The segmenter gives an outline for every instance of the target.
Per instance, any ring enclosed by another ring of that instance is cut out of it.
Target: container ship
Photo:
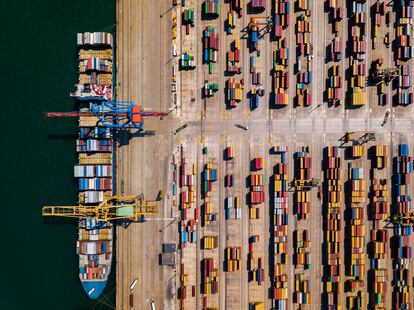
[[[79,119],[79,127],[78,138],[76,142],[76,150],[78,154],[78,163],[74,168],[74,177],[78,180],[79,204],[84,205],[97,205],[112,194],[112,136],[109,128],[101,127],[96,116],[81,115]],[[79,101],[79,109],[88,109],[88,106],[107,100],[112,100],[113,74],[113,35],[105,32],[86,32],[77,34],[77,44],[79,55],[79,80],[74,91],[70,95]],[[92,299],[98,298],[102,293],[106,285],[111,269],[113,242],[113,228],[111,223],[98,222],[91,218],[81,218],[78,225],[79,233],[75,251],[79,256],[79,278],[88,297]]]

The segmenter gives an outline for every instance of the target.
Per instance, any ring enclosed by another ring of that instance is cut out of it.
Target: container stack
[[[405,106],[414,102],[414,93],[408,91],[411,87],[410,72],[409,65],[407,64],[402,64],[400,67],[397,86],[397,100],[399,105]]]
[[[411,1],[406,2],[404,1],[399,1],[396,5],[395,11],[396,13],[396,23],[395,21],[396,29],[396,39],[397,47],[395,51],[397,61],[397,65],[402,61],[407,61],[414,56],[414,52],[412,44],[412,40],[411,33],[412,35],[413,13],[413,5]]]
[[[260,85],[262,84],[261,77],[261,73],[259,72],[257,72],[256,68],[254,65],[254,56],[250,56],[250,69],[252,84],[255,85]]]
[[[295,230],[293,235],[294,251],[294,260],[295,268],[302,265],[305,270],[312,270],[311,256],[310,247],[311,247],[311,243],[308,230]]]
[[[180,188],[179,201],[179,208],[181,217],[180,226],[179,224],[180,232],[180,249],[184,249],[188,241],[189,243],[195,243],[197,239],[196,230],[196,224],[198,221],[199,216],[199,212],[198,208],[195,204],[196,200],[196,194],[195,190],[196,178],[194,169],[188,169],[186,159],[182,155],[181,159],[181,163],[179,171],[179,184]],[[191,171],[190,173],[187,173],[187,169]]]
[[[340,22],[343,18],[344,14],[343,11],[343,7],[340,6],[337,0],[329,0],[328,3],[328,7],[332,22],[332,32],[335,34],[336,38],[338,34],[340,29]]]
[[[301,183],[306,181],[312,179],[312,158],[310,157],[309,146],[305,146],[307,147],[302,147],[302,150],[300,152],[296,152],[294,157],[295,159],[295,180],[297,180]],[[294,200],[296,212],[294,212],[298,215],[298,219],[307,220],[310,210],[310,192],[309,188],[302,187],[295,190],[294,196]]]
[[[186,33],[187,35],[190,34],[190,28],[194,26],[195,17],[195,13],[193,9],[184,9],[184,10],[182,13],[182,24],[185,25],[186,29]]]
[[[108,100],[112,100],[112,74],[113,52],[112,54],[113,44],[113,37],[111,33],[103,32],[86,32],[77,34],[77,44],[79,51],[79,75],[78,84],[76,84],[76,91],[69,94],[73,97],[83,100],[94,100],[98,99]]]
[[[346,301],[346,309],[364,309],[365,305],[365,301],[364,292],[360,290],[357,294],[356,296],[347,296]]]
[[[289,24],[290,16],[290,0],[274,0],[274,13],[273,19],[274,33],[275,37],[280,38],[284,37],[283,36],[283,30],[287,28]]]
[[[210,83],[207,81],[206,81],[203,88],[203,94],[204,98],[206,98],[213,97],[215,93],[219,90],[219,84],[217,83]]]
[[[366,67],[364,63],[356,64],[358,63],[354,62],[351,68],[351,77],[349,85],[350,85],[351,102],[351,106],[361,106],[365,105],[366,101],[366,93],[365,89],[366,83]]]
[[[379,28],[381,25],[381,17],[385,15],[386,9],[386,1],[381,1],[383,2],[378,1],[377,0],[373,6],[374,14],[374,21],[373,36],[372,34],[374,45],[376,41],[376,39],[378,36]],[[375,44],[374,47],[375,49]]]
[[[255,259],[254,248],[254,244],[259,241],[259,237],[258,235],[254,235],[249,238],[249,245],[248,260],[249,282],[257,282],[258,286],[259,285],[264,281],[264,268],[263,259],[260,257],[257,258],[257,260]]]
[[[205,250],[213,250],[217,248],[218,244],[218,236],[204,236],[202,239],[202,249]]]
[[[342,81],[339,70],[340,70],[340,66],[338,64],[334,64],[328,71],[327,86],[327,92],[328,102],[330,105],[335,104],[338,102],[340,103],[341,96],[342,82]]]
[[[228,107],[233,108],[237,107],[237,103],[241,101],[243,96],[243,85],[240,80],[240,82],[238,82],[235,78],[231,78],[226,81],[226,100]]]
[[[342,193],[342,166],[341,159],[338,153],[338,147],[334,146],[328,146],[325,150],[324,160],[325,172],[324,174],[326,198],[324,201],[324,217],[323,222],[324,232],[324,250],[326,254],[326,261],[324,271],[324,298],[327,305],[333,310],[340,310],[340,296],[342,292],[341,271],[340,273],[342,262],[340,252],[342,245],[342,215],[341,211]]]
[[[352,11],[353,17],[351,21],[352,24],[351,29],[351,41],[352,39],[351,49],[355,59],[358,61],[362,61],[365,60],[365,55],[367,47],[366,44],[366,25],[367,21],[366,4],[360,1],[352,0]]]
[[[330,54],[329,52],[330,57],[330,61],[338,62],[342,60],[342,49],[343,51],[342,43],[341,39],[339,37],[335,37],[330,45]]]
[[[312,58],[313,50],[311,34],[311,28],[312,30],[310,19],[307,15],[302,14],[297,18],[296,31],[296,42],[299,52],[297,56],[298,69],[296,88],[296,102],[297,106],[304,106],[306,107],[312,105],[312,96],[311,89],[310,85],[312,81]],[[304,69],[302,66],[302,57],[304,62]],[[306,10],[310,15],[310,10],[306,9]],[[305,0],[302,3],[306,3],[309,1]],[[307,4],[304,6],[307,7]]]
[[[241,211],[241,205],[240,198],[238,197],[226,197],[225,200],[225,210],[226,220],[231,219],[241,219],[242,212]]]
[[[218,269],[214,267],[214,259],[212,258],[205,258],[202,260],[201,267],[201,294],[207,295],[216,294],[218,293],[219,273]]]
[[[367,155],[366,150],[366,145],[360,145],[356,144],[349,147],[351,148],[351,152],[350,152],[352,157],[355,158],[365,157]]]
[[[224,182],[224,186],[227,187],[233,187],[234,183],[234,175],[232,174],[227,174],[225,177]]]
[[[249,303],[249,310],[262,310],[266,309],[264,307],[264,303],[262,302],[252,302],[254,303]]]
[[[309,304],[311,303],[310,286],[310,279],[305,279],[305,275],[303,274],[295,274],[295,283],[293,297],[293,303],[298,304]]]
[[[255,205],[260,205],[258,204],[264,203],[265,196],[264,191],[264,174],[251,174],[250,177],[250,189],[249,196],[250,200],[249,217],[251,219],[256,219],[260,218],[260,209],[259,207],[255,207]]]
[[[412,290],[410,272],[410,262],[412,253],[411,240],[411,225],[403,225],[396,223],[394,225],[394,236],[395,242],[391,252],[392,254],[394,270],[393,308],[400,309],[411,309],[410,295],[412,294]],[[409,148],[407,144],[400,144],[398,148],[398,155],[394,160],[393,167],[394,179],[393,216],[410,216],[412,213],[411,196],[409,195],[410,181],[410,175],[413,170],[412,156],[409,155]],[[403,219],[399,222],[405,222]]]
[[[364,222],[365,214],[365,208],[361,205],[364,203],[366,194],[366,181],[364,177],[362,168],[353,168],[351,163],[349,166],[348,175],[350,194],[350,198],[348,201],[348,208],[350,215],[349,221],[350,231],[349,242],[350,240],[351,257],[347,259],[348,263],[346,265],[346,274],[350,277],[349,281],[351,288],[351,292],[359,291],[357,296],[347,296],[347,302],[358,303],[360,290],[364,287],[365,283],[363,279],[365,275],[365,260],[366,260],[364,251],[365,247],[365,226]]]
[[[289,56],[289,50],[287,47],[287,41],[284,37],[283,39],[281,39],[277,50],[273,52],[273,68],[272,89],[274,96],[274,106],[280,107],[287,106],[289,102],[289,98],[287,89],[289,88],[289,74],[288,70]]]
[[[187,286],[189,283],[189,274],[187,273],[185,273],[185,266],[182,262],[180,265],[180,285],[178,289],[178,291],[177,298],[180,299],[181,303],[181,309],[184,309],[184,301],[186,300],[187,296]]]
[[[250,46],[251,50],[256,51],[258,51],[259,33],[260,29],[259,20],[251,17],[249,25],[250,39]]]
[[[389,205],[387,201],[389,194],[387,183],[387,179],[375,179],[375,178],[371,180],[372,194],[372,206],[371,211],[372,217],[375,221],[386,220],[389,216]]]
[[[258,107],[260,102],[260,97],[264,96],[265,92],[264,88],[261,86],[257,88],[255,87],[253,87],[249,93],[249,97],[250,109],[252,111]]]
[[[227,23],[227,34],[231,34],[233,33],[233,29],[235,29],[237,20],[237,15],[236,11],[231,10],[228,12]]]
[[[202,225],[207,226],[213,221],[217,221],[217,213],[213,212],[213,204],[209,201],[211,196],[213,183],[217,180],[217,169],[213,169],[212,163],[207,163],[204,168],[201,179],[202,185],[202,196],[205,201],[202,210],[203,218]]]
[[[227,147],[224,151],[224,158],[225,160],[229,160],[233,159],[235,154],[234,153],[233,147],[229,147],[231,146]]]
[[[203,3],[202,8],[202,13],[209,16],[218,17],[220,12],[220,0],[207,0]]]
[[[239,63],[240,61],[240,40],[241,39],[237,38],[236,39],[231,45],[231,50],[227,52],[227,70],[229,73],[236,74],[240,74],[241,72],[241,68]]]
[[[255,9],[264,9],[262,10],[266,9],[266,0],[251,0],[250,3],[252,8]]]
[[[215,28],[211,26],[207,26],[203,32],[203,62],[209,64],[209,73],[211,74],[213,73],[213,69],[212,64],[213,63],[217,62],[217,57],[219,49],[219,35],[220,34],[216,33]]]
[[[273,260],[274,262],[272,278],[272,285],[273,301],[275,309],[287,309],[288,283],[288,278],[284,269],[288,261],[288,216],[289,212],[287,191],[288,187],[288,166],[285,153],[289,150],[287,146],[273,146],[273,153],[281,154],[281,161],[274,166],[273,183],[273,201],[274,205],[272,227],[273,225]]]
[[[225,250],[225,265],[224,270],[228,272],[233,272],[241,270],[242,265],[241,254],[241,247],[227,247]]]
[[[373,167],[380,170],[388,167],[389,150],[389,146],[385,145],[376,145],[374,148],[374,158]]]
[[[180,70],[192,70],[196,68],[196,64],[193,56],[192,56],[186,52],[182,54],[180,59],[179,62],[179,66]]]

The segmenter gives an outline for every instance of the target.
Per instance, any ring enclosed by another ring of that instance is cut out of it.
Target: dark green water
[[[1,207],[2,221],[0,225],[2,237],[0,255],[1,270],[0,277],[0,310],[41,309],[71,310],[78,309],[108,309],[86,297],[79,281],[77,271],[78,263],[75,247],[77,232],[75,224],[46,224],[41,217],[41,207],[45,204],[72,204],[77,202],[76,184],[73,179],[73,166],[76,161],[75,142],[77,128],[74,119],[45,119],[41,113],[48,111],[68,111],[74,107],[68,93],[77,80],[76,43],[76,33],[84,31],[101,31],[115,23],[115,0],[15,0],[0,2],[0,12],[2,24],[0,43],[1,63],[0,67],[2,140],[1,181]],[[114,304],[114,279],[113,274],[105,292]]]

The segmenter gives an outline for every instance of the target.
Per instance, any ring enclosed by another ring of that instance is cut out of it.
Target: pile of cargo
[[[333,23],[332,26],[332,31],[335,35],[336,38],[339,32],[340,22],[343,18],[344,14],[343,11],[343,7],[339,5],[338,0],[329,0],[328,3],[328,9],[331,15],[330,21],[331,19]]]
[[[302,150],[294,154],[295,164],[295,181],[300,183],[304,183],[311,179],[312,179],[312,159],[310,156],[309,146],[305,146],[307,147],[302,147]],[[295,212],[298,216],[298,219],[307,219],[310,211],[310,191],[308,187],[303,187],[301,185],[295,189],[294,196]]]
[[[202,222],[202,226],[208,226],[212,222],[217,220],[217,213],[213,211],[213,204],[209,201],[212,191],[212,186],[215,181],[217,181],[217,169],[213,169],[212,163],[207,163],[205,166],[201,176],[202,196],[204,200],[204,203],[202,207],[202,215],[203,213]]]
[[[298,49],[297,62],[297,71],[298,69],[296,88],[296,106],[310,106],[312,103],[312,95],[310,85],[312,81],[312,62],[311,62],[313,51],[312,41],[311,34],[311,25],[310,18],[306,15],[303,14],[297,17],[296,32],[296,44]],[[303,59],[306,63],[304,64],[305,68],[302,68],[302,56],[307,58]],[[310,13],[310,10],[306,11]],[[303,1],[305,3],[307,2]]]
[[[224,270],[228,272],[233,272],[241,270],[242,263],[241,256],[241,247],[227,247],[225,250],[224,266]]]
[[[203,94],[204,98],[213,97],[215,93],[219,90],[219,84],[217,83],[210,83],[206,81],[203,88]]]
[[[295,274],[295,281],[293,297],[293,303],[298,304],[309,304],[311,303],[310,286],[310,279],[305,279],[305,275],[303,274]]]
[[[202,5],[202,13],[209,16],[218,17],[220,12],[220,0],[205,0],[205,1]]]
[[[289,88],[289,74],[288,70],[289,56],[289,48],[287,48],[287,41],[284,37],[284,39],[280,40],[278,44],[279,45],[277,50],[273,52],[273,66],[272,89],[274,97],[274,105],[279,107],[287,106],[289,102],[289,98],[287,89]]]
[[[263,11],[266,7],[266,0],[251,0],[250,3],[252,8],[255,9],[263,9]]]
[[[227,52],[227,72],[234,74],[238,74],[241,73],[241,68],[239,63],[240,61],[240,40],[241,39],[237,38],[236,39],[231,45],[231,50]]]
[[[366,83],[366,67],[365,63],[359,63],[354,62],[351,67],[351,77],[349,85],[350,85],[350,97],[351,101],[350,102],[351,106],[361,106],[365,105],[366,101],[366,93],[365,89]]]
[[[324,235],[324,250],[326,254],[326,258],[324,272],[324,288],[323,297],[326,303],[332,310],[336,310],[340,309],[340,296],[342,291],[342,287],[340,267],[343,264],[340,256],[340,250],[342,247],[342,222],[341,213],[342,191],[342,164],[338,152],[338,147],[334,146],[328,146],[325,150],[324,160],[325,172],[324,174],[326,198],[324,202],[324,217],[323,221]]]
[[[406,61],[410,59],[414,56],[414,52],[412,44],[412,37],[411,37],[413,29],[412,30],[413,20],[413,5],[411,1],[399,1],[396,5],[396,23],[395,21],[396,29],[396,43],[397,47],[395,50],[397,62],[397,66],[401,61]]]
[[[270,243],[273,248],[273,261],[274,263],[271,280],[272,285],[271,289],[273,302],[276,309],[285,309],[286,307],[288,291],[288,278],[283,267],[288,263],[288,216],[289,210],[287,190],[288,188],[288,166],[285,154],[288,150],[288,146],[275,146],[273,149],[273,153],[277,153],[281,155],[281,161],[274,166],[273,183],[273,218],[271,228],[273,231],[273,242]]]
[[[188,35],[190,32],[190,27],[193,27],[194,25],[195,17],[195,13],[193,9],[184,9],[184,10],[182,13],[182,24],[186,26],[186,34]]]
[[[395,244],[392,250],[394,276],[393,283],[394,287],[393,294],[393,308],[407,309],[411,309],[410,295],[412,294],[412,289],[410,273],[410,262],[412,254],[412,249],[410,240],[411,230],[411,224],[407,225],[400,225],[406,221],[401,218],[394,226],[394,234]],[[398,155],[394,160],[393,168],[394,174],[394,180],[393,215],[399,217],[410,216],[412,212],[411,196],[409,195],[410,181],[410,175],[413,170],[412,156],[409,155],[409,148],[407,144],[400,144],[398,148]]]
[[[180,70],[192,70],[196,68],[196,64],[193,56],[192,56],[188,53],[186,52],[182,54],[181,55],[179,62],[179,66]]]
[[[259,241],[259,237],[258,235],[254,235],[249,238],[249,245],[248,260],[249,282],[257,282],[258,286],[259,285],[264,281],[264,267],[262,259],[262,257],[258,257],[256,261],[255,257],[254,250],[253,248],[255,243]],[[256,263],[257,260],[257,265]]]
[[[273,19],[274,33],[275,37],[280,38],[283,36],[283,30],[287,28],[289,24],[290,16],[290,0],[274,0],[274,14]]]
[[[240,198],[238,197],[226,197],[225,200],[225,215],[227,220],[230,219],[234,218],[235,219],[241,219],[242,214],[241,209],[241,205]],[[234,214],[232,217],[232,213]]]
[[[330,104],[334,104],[337,102],[341,103],[341,97],[342,81],[339,70],[340,70],[340,66],[336,64],[335,63],[328,71],[327,84],[327,91],[328,103]]]
[[[243,97],[243,86],[242,79],[239,83],[235,78],[231,78],[227,80],[226,81],[225,89],[226,97],[226,102],[228,107],[233,108],[237,107],[237,103],[241,101]]]
[[[347,204],[350,216],[348,221],[350,228],[350,236],[349,236],[351,255],[347,256],[346,273],[351,278],[348,282],[351,292],[359,291],[357,296],[347,296],[347,302],[358,303],[360,289],[363,289],[365,284],[364,280],[365,272],[365,229],[364,219],[365,215],[365,206],[360,206],[365,202],[366,188],[366,181],[364,177],[362,168],[353,168],[351,163],[348,164],[348,175],[350,195]]]
[[[303,266],[305,270],[311,270],[312,268],[310,248],[311,247],[311,243],[308,230],[295,230],[293,235],[294,251],[294,263],[295,267],[299,266]]]
[[[180,177],[179,182],[180,189],[179,202],[179,208],[181,217],[180,226],[179,224],[180,232],[180,249],[185,248],[187,242],[194,243],[196,242],[196,223],[198,222],[199,214],[199,208],[195,205],[196,199],[195,184],[196,178],[194,168],[191,174],[186,173],[187,169],[187,165],[185,157],[181,157],[181,162],[179,174]],[[189,211],[193,212],[192,216]],[[195,211],[190,211],[193,209]]]
[[[217,62],[217,58],[219,47],[219,35],[220,34],[216,33],[215,28],[211,26],[207,26],[203,32],[203,62],[209,64],[209,73],[211,74],[213,71],[212,63]]]
[[[219,274],[218,268],[214,268],[214,259],[212,258],[204,258],[201,262],[201,294],[208,295],[213,294],[217,294],[218,292]]]

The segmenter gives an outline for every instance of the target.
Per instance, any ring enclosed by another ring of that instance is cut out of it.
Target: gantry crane
[[[372,141],[376,141],[375,132],[369,131],[354,131],[352,132],[347,132],[344,136],[340,138],[340,141],[342,141],[345,143],[351,142],[354,144],[362,145],[363,144]]]
[[[314,178],[310,179],[304,180],[295,179],[293,183],[294,186],[296,190],[301,190],[306,188],[310,188],[317,187],[319,184],[319,180]]]
[[[255,30],[259,32],[262,31],[258,29],[260,25],[264,25],[267,32],[270,32],[273,24],[272,17],[270,16],[253,16],[255,17],[251,17],[250,20],[248,27],[249,27],[249,30]],[[260,21],[264,19],[266,21]]]
[[[373,70],[371,75],[372,79],[378,83],[382,82],[383,81],[387,84],[392,80],[397,77],[399,76],[400,70],[397,68],[388,68],[384,69],[379,69]]]
[[[409,213],[408,215],[404,214],[405,215],[399,215],[397,214],[390,216],[389,220],[392,224],[396,225],[405,226],[414,226],[414,213]]]
[[[84,218],[91,218],[101,222],[105,222],[119,220],[125,220],[139,222],[143,215],[148,214],[157,214],[157,201],[145,201],[142,196],[112,196],[105,199],[98,205],[92,206],[88,205],[68,206],[44,206],[42,209],[42,215],[46,217],[51,217]]]
[[[156,117],[160,116],[161,117],[167,115],[167,113],[161,112],[157,112],[143,111],[142,106],[138,105],[133,102],[123,101],[106,101],[108,102],[92,103],[90,104],[89,108],[81,109],[80,111],[64,112],[47,112],[46,117],[70,117],[93,116],[98,117],[97,125],[98,125],[115,129],[120,129],[135,128],[141,131],[144,130],[144,117],[154,116]]]

